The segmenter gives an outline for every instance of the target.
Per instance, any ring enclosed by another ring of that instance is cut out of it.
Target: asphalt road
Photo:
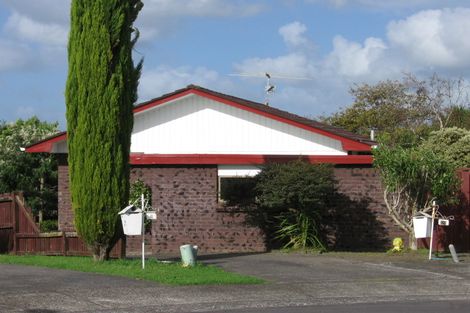
[[[264,278],[269,282],[261,285],[213,286],[197,286],[175,287],[117,277],[111,277],[95,274],[21,266],[0,265],[0,312],[56,313],[63,312],[226,312],[281,312],[288,313],[313,312],[468,312],[470,307],[470,263],[454,264],[450,262],[392,262],[374,259],[355,259],[325,256],[312,256],[289,254],[269,253],[265,254],[212,258],[205,261],[231,270]]]
[[[261,309],[248,309],[224,311],[213,311],[210,313],[377,313],[441,313],[469,313],[470,301],[431,301],[429,302],[384,303],[341,305],[317,306],[280,307]]]

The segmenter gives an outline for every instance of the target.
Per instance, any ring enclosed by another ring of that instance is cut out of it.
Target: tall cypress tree
[[[66,89],[68,144],[68,156],[72,205],[75,216],[75,226],[79,234],[91,249],[95,260],[106,260],[109,256],[109,252],[116,240],[119,232],[118,211],[128,202],[129,188],[129,162],[130,140],[133,124],[133,105],[137,99],[137,88],[142,62],[135,66],[132,59],[132,49],[139,35],[132,26],[143,5],[140,0],[72,0],[71,13],[71,25],[68,48],[68,58],[69,68]]]

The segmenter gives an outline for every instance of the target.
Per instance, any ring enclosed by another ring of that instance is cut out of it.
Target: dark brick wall
[[[132,168],[131,175],[131,182],[140,179],[151,187],[153,196],[152,206],[158,209],[158,219],[152,223],[151,234],[146,235],[146,252],[159,255],[164,254],[174,255],[179,253],[179,246],[183,244],[191,244],[198,245],[201,253],[259,252],[266,250],[263,233],[257,228],[247,224],[245,214],[240,212],[226,212],[221,210],[217,202],[217,170],[216,166],[202,167],[153,167]],[[67,166],[62,163],[59,167],[59,184],[58,188],[59,208],[59,229],[65,231],[74,231],[73,214],[71,207]],[[127,255],[139,254],[141,247],[141,236],[128,236],[127,241]]]
[[[393,221],[388,215],[383,196],[383,188],[378,171],[370,166],[336,166],[334,172],[337,182],[338,195],[334,199],[335,207],[329,215],[328,227],[330,230],[330,243],[332,247],[338,250],[381,250],[391,247],[391,242],[394,237],[401,237],[407,242],[407,236]]]
[[[253,252],[266,251],[265,238],[261,230],[247,223],[245,213],[223,211],[217,201],[217,166],[186,167],[164,166],[134,167],[131,172],[131,181],[138,179],[145,181],[152,189],[153,197],[152,206],[158,209],[158,220],[153,222],[151,232],[146,238],[146,250],[154,255],[177,254],[180,245],[188,243],[198,245],[201,253],[218,253]],[[377,171],[369,166],[338,166],[333,170],[338,183],[338,193],[334,199],[335,206],[327,215],[325,221],[330,247],[340,250],[368,250],[383,249],[390,246],[391,238],[398,236],[407,239],[403,232],[396,226],[387,214],[383,199],[383,191]],[[67,166],[62,162],[59,166],[59,230],[73,231],[73,214],[71,210]],[[127,250],[129,255],[140,253],[140,236],[132,236],[127,238]]]
[[[240,212],[232,213],[220,210],[217,200],[217,166],[208,166],[206,167],[152,167],[134,168],[131,173],[131,181],[141,179],[152,188],[153,200],[152,206],[158,209],[158,220],[153,222],[149,244],[154,254],[168,253],[172,254],[179,253],[179,246],[183,244],[191,244],[198,245],[200,253],[260,252],[265,250],[264,237],[259,229],[247,224],[245,214]],[[140,247],[138,240],[131,239],[128,246],[130,251],[137,251],[136,246]]]
[[[60,231],[66,231],[68,232],[75,231],[73,220],[74,216],[71,207],[71,200],[69,186],[69,178],[67,162],[65,155],[59,155],[58,160],[58,223],[58,227]]]

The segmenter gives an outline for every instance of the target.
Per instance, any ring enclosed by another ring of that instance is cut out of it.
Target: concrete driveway
[[[306,306],[336,306],[344,304],[405,303],[436,301],[444,301],[470,305],[470,262],[455,264],[445,261],[393,262],[371,258],[357,258],[341,256],[268,253],[262,254],[206,259],[204,262],[221,266],[229,270],[261,277],[269,281],[267,284],[242,286],[201,286],[179,287],[164,286],[153,283],[92,274],[20,266],[0,265],[0,312],[167,312],[225,311],[230,309],[255,311],[264,308],[278,308]]]

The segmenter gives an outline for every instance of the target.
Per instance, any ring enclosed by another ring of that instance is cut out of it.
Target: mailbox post
[[[123,226],[123,230],[125,235],[142,235],[142,269],[145,269],[145,218],[152,220],[156,220],[157,216],[155,211],[146,211],[145,197],[143,193],[141,196],[141,205],[139,209],[135,204],[129,205],[118,213],[121,217],[121,221]]]

